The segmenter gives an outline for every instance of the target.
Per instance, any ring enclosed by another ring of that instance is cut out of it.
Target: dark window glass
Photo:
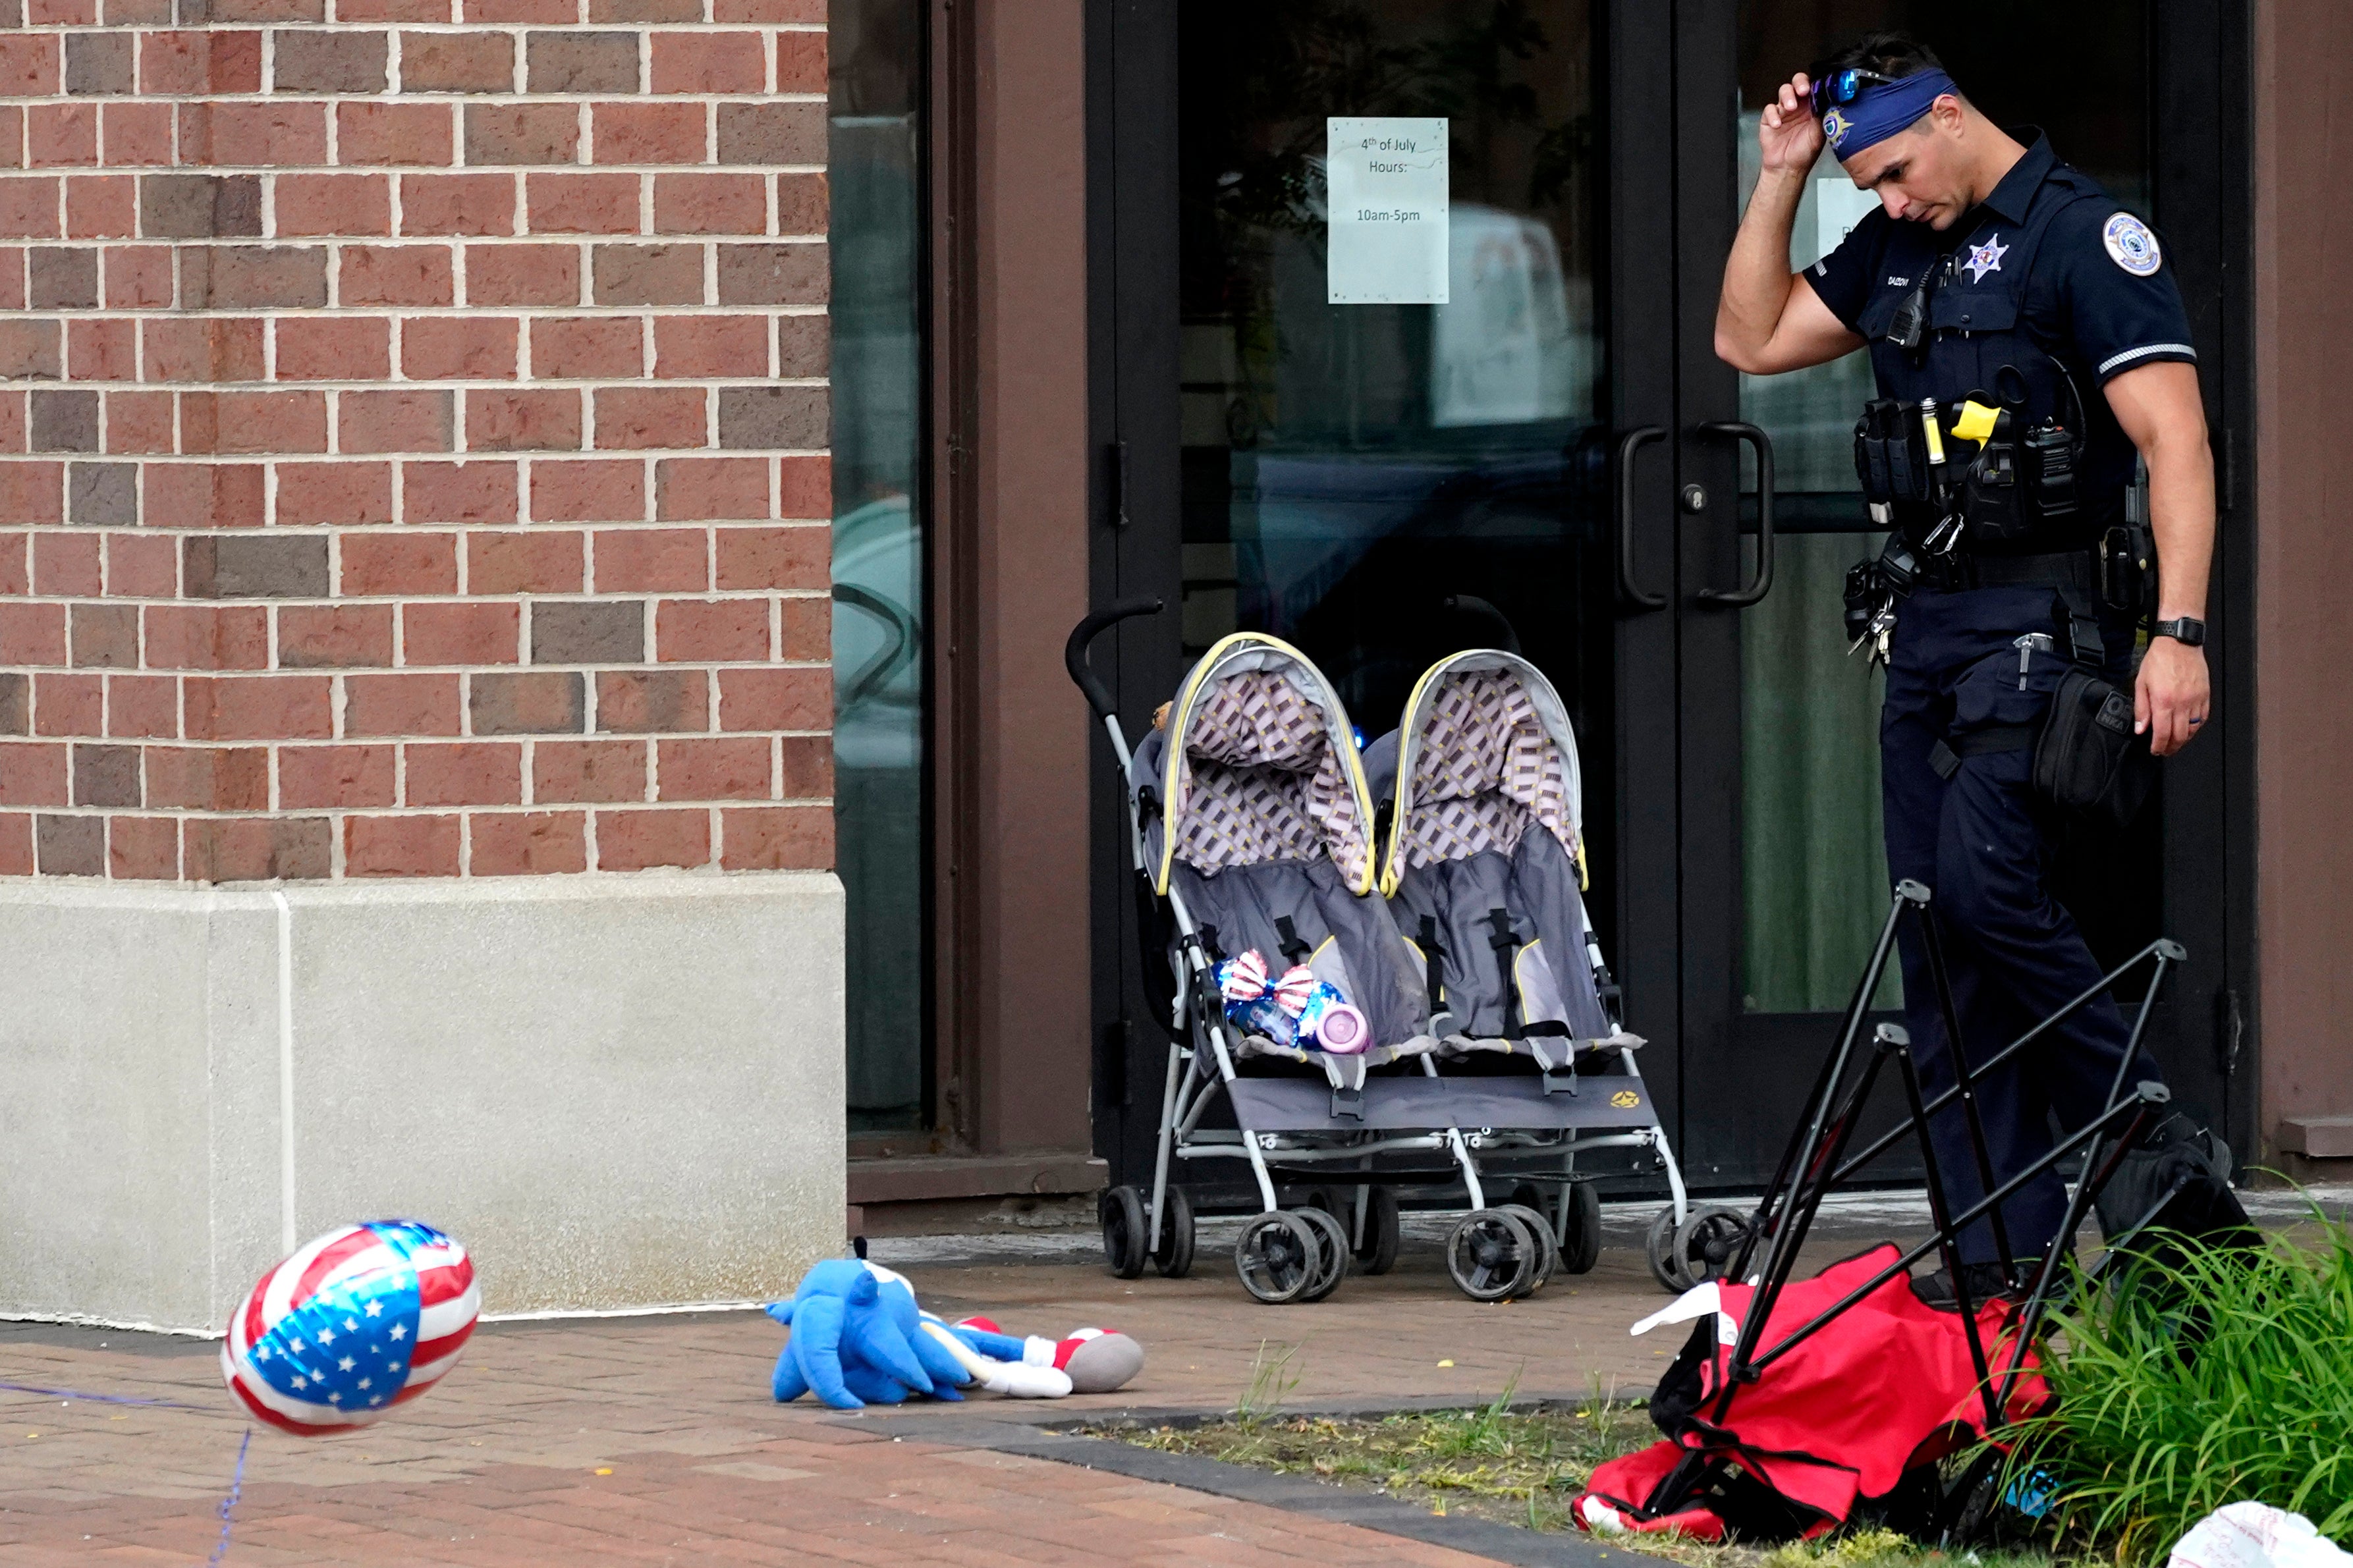
[[[838,867],[847,892],[847,1060],[849,1125],[852,1131],[914,1128],[924,1121],[925,900],[924,895],[924,556],[921,480],[923,11],[917,0],[834,0],[830,12],[831,384],[833,395],[835,776]]]
[[[1270,632],[1300,646],[1335,682],[1368,739],[1392,728],[1419,672],[1442,653],[1516,640],[1561,690],[1580,736],[1594,865],[1611,864],[1613,572],[1609,547],[1592,18],[1584,0],[1183,0],[1179,137],[1184,641],[1192,654],[1238,628]],[[1330,222],[1326,180],[1339,118],[1415,119],[1447,162],[1447,207],[1421,275],[1447,280],[1445,302],[1346,303],[1356,224]]]

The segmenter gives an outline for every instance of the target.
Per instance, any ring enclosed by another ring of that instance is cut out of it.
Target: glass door
[[[1297,642],[1335,679],[1368,739],[1391,727],[1416,673],[1444,651],[1514,637],[1562,690],[1582,749],[1595,913],[1685,1172],[1699,1187],[1753,1187],[1777,1159],[1886,909],[1876,745],[1879,681],[1844,649],[1839,593],[1847,565],[1876,549],[1852,477],[1851,428],[1870,382],[1861,355],[1801,374],[1746,383],[1713,353],[1721,271],[1755,174],[1755,114],[1773,85],[1872,26],[1908,26],[1937,47],[1981,107],[2006,124],[2041,115],[2062,153],[2134,205],[2151,194],[2147,0],[2102,0],[2070,9],[1990,0],[1963,15],[1901,0],[1103,0],[1096,39],[1101,515],[1092,537],[1095,601],[1158,594],[1180,612],[1174,624],[1131,622],[1104,654],[1133,723],[1146,722],[1187,661],[1226,631],[1261,628]],[[1108,778],[1098,820],[1098,1139],[1116,1165],[1148,1155],[1161,1045],[1140,983]],[[2159,918],[2152,811],[2136,845],[2072,845],[2072,906],[2103,953],[2137,947]],[[1800,212],[1790,260],[1800,267],[1840,240],[1868,202],[1827,162]],[[1773,462],[1772,546],[1767,550],[1758,458]],[[1875,1001],[1901,1005],[1892,975]]]
[[[1872,384],[1862,353],[1804,372],[1760,379],[1695,364],[1683,390],[1685,404],[1713,403],[1736,384],[1738,418],[1763,429],[1776,456],[1776,563],[1769,595],[1741,613],[1733,647],[1715,638],[1685,669],[1685,705],[1705,704],[1700,682],[1737,691],[1737,721],[1695,739],[1684,764],[1737,778],[1735,798],[1705,801],[1687,837],[1709,832],[1709,812],[1729,813],[1737,851],[1716,867],[1685,855],[1686,953],[1727,950],[1730,985],[1686,967],[1687,1124],[1694,1181],[1745,1184],[1767,1173],[1883,920],[1888,894],[1882,836],[1877,737],[1882,679],[1849,653],[1839,618],[1845,570],[1879,548],[1860,499],[1852,462],[1852,426]],[[1678,153],[1687,178],[1714,184],[1719,158],[1732,164],[1728,214],[1743,209],[1757,179],[1758,111],[1788,77],[1873,28],[1904,28],[1934,47],[1978,106],[2006,127],[2039,121],[2062,155],[2098,179],[2125,204],[2147,210],[2149,76],[2147,0],[2112,0],[2060,10],[2004,2],[1957,13],[1910,0],[1742,0],[1697,19],[1732,31],[1735,113],[1684,132],[1700,142]],[[2147,813],[2130,842],[2084,829],[2063,853],[2056,881],[2103,955],[2118,960],[2157,933],[2161,891],[2154,885],[2159,813]],[[1873,205],[1826,152],[1810,182],[1791,237],[1790,266],[1799,271],[1836,246]],[[1678,247],[1695,252],[1691,286],[1712,306],[1724,248],[1709,214],[1687,213]],[[1739,520],[1744,559],[1754,571],[1757,526],[1754,458],[1744,460]],[[1891,972],[1873,1000],[1882,1010],[1902,1006],[1901,978]],[[1686,56],[1704,52],[1687,34],[1678,46]]]
[[[1634,991],[1632,1027],[1665,1043],[1675,1036],[1672,647],[1665,632],[1625,616],[1613,460],[1623,427],[1627,321],[1647,321],[1635,360],[1651,366],[1672,285],[1657,264],[1666,236],[1640,268],[1619,266],[1608,101],[1614,60],[1639,60],[1646,101],[1669,96],[1667,48],[1630,49],[1609,12],[1650,9],[1620,0],[1108,0],[1097,15],[1099,284],[1104,509],[1092,543],[1096,602],[1149,593],[1171,601],[1166,625],[1131,621],[1098,660],[1116,668],[1123,707],[1145,723],[1185,665],[1225,633],[1264,630],[1297,644],[1334,679],[1367,742],[1393,729],[1416,678],[1439,657],[1472,646],[1517,647],[1548,675],[1565,700],[1579,744],[1594,920]],[[1097,1140],[1116,1165],[1149,1157],[1162,1047],[1124,930],[1104,926],[1098,945]],[[1098,909],[1127,904],[1110,816],[1097,821]],[[1640,475],[1654,513],[1669,494],[1669,466],[1651,449]],[[1627,832],[1627,799],[1666,826]],[[1674,1090],[1671,1043],[1660,1093]]]
[[[1301,646],[1335,681],[1367,738],[1392,729],[1418,674],[1439,656],[1466,646],[1516,643],[1562,689],[1604,797],[1587,801],[1587,820],[1611,820],[1613,591],[1603,485],[1608,392],[1599,309],[1593,25],[1588,0],[1441,5],[1427,0],[1187,0],[1178,10],[1177,215],[1181,402],[1182,646],[1187,660],[1234,629],[1265,630]]]

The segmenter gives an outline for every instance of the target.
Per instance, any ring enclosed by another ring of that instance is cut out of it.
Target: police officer
[[[1867,348],[1882,399],[1873,414],[1915,460],[1926,450],[1916,410],[1935,399],[1949,479],[1970,448],[1953,436],[1952,409],[1972,395],[2000,415],[2021,462],[2008,512],[1898,493],[1883,510],[1919,573],[1894,609],[1881,734],[1885,843],[1891,875],[1931,887],[1967,1047],[1982,1059],[2099,981],[2100,972],[2075,922],[2046,886],[2061,812],[2032,791],[2031,751],[2001,737],[2030,733],[2076,656],[2133,691],[2135,726],[2159,757],[2179,751],[2211,713],[2202,618],[2215,520],[2211,461],[2186,313],[2157,237],[2030,130],[2008,133],[1972,106],[1928,48],[1900,34],[1876,34],[1784,86],[1761,115],[1762,173],[1727,264],[1715,328],[1718,355],[1746,374],[1783,374]],[[1980,1104],[1998,1184],[2051,1150],[2050,1115],[2071,1132],[2098,1115],[2130,1036],[2118,1010],[2104,996],[1981,1087]],[[2098,546],[2125,519],[2137,454],[2146,464],[2158,569],[2152,638],[2134,674],[2135,607],[2107,604]],[[1881,200],[1833,253],[1797,275],[1788,266],[1793,216],[1826,140],[1855,184]],[[1907,1024],[1931,1089],[1953,1082],[1948,1046],[1916,935],[1903,946]],[[2003,1205],[2008,1238],[2022,1267],[2055,1237],[2066,1200],[2060,1178],[2048,1173]],[[1934,1126],[1939,1166],[1957,1210],[1982,1196],[1965,1123],[1947,1114]],[[1973,1300],[2005,1289],[1992,1231],[1981,1222],[1963,1235],[1961,1252]],[[2052,448],[2048,485],[2025,452],[2038,441]],[[2159,1076],[2144,1057],[2126,1082]],[[1944,1276],[1920,1287],[1951,1296]]]

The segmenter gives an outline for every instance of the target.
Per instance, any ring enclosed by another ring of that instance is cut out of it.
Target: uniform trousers
[[[1988,728],[2039,722],[2070,663],[2051,587],[1999,587],[1942,592],[1921,586],[1899,605],[1881,723],[1885,850],[1891,877],[1929,886],[1968,1059],[1974,1068],[2101,979],[2102,973],[2073,918],[2048,891],[2063,814],[2031,789],[2031,750],[1992,752],[1964,758],[1948,780],[1931,763],[1934,743]],[[2081,1129],[2104,1110],[2130,1033],[2114,1001],[2104,994],[1978,1085],[1978,1104],[1997,1186],[2053,1148],[2052,1118],[2064,1133]],[[1901,942],[1906,1023],[1927,1098],[1956,1083],[1954,1060],[1915,922],[1905,921]],[[2046,1172],[2005,1201],[2000,1211],[2014,1257],[2029,1259],[2050,1244],[2063,1219],[2066,1188],[2056,1172]],[[1959,1101],[1932,1120],[1932,1141],[1951,1213],[1959,1214],[1986,1195]],[[2130,626],[2112,617],[2103,620],[2107,678],[2129,689]],[[1999,1257],[1992,1227],[1982,1220],[1961,1234],[1963,1261],[1986,1263]],[[2124,1080],[2126,1089],[2160,1076],[2144,1049]],[[2021,650],[2016,639],[2033,632],[2054,634],[2057,648]]]

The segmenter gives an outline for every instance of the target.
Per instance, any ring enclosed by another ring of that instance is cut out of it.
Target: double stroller
[[[1113,1274],[1184,1276],[1193,1267],[1196,1225],[1181,1162],[1244,1163],[1261,1205],[1235,1242],[1235,1268],[1250,1295],[1269,1304],[1323,1300],[1356,1268],[1384,1273],[1398,1255],[1400,1188],[1461,1190],[1467,1205],[1446,1237],[1445,1263],[1458,1289],[1480,1301],[1526,1296],[1557,1270],[1589,1270],[1601,1240],[1595,1167],[1578,1158],[1610,1149],[1651,1151],[1664,1170],[1673,1199],[1653,1227],[1652,1265],[1663,1282],[1690,1281],[1659,1267],[1695,1218],[1616,1006],[1617,994],[1580,898],[1579,792],[1575,743],[1558,693],[1524,658],[1491,648],[1451,655],[1421,677],[1397,731],[1360,753],[1345,709],[1313,661],[1276,637],[1246,631],[1223,638],[1199,658],[1144,741],[1131,750],[1110,694],[1085,662],[1088,646],[1108,626],[1160,605],[1134,600],[1082,621],[1065,649],[1070,671],[1103,722],[1123,773],[1145,966],[1171,1035],[1152,1186],[1115,1185],[1103,1198],[1103,1247]],[[1229,1005],[1279,973],[1294,995],[1346,1003],[1358,1026],[1314,1031],[1314,1005],[1292,1023],[1265,1005]]]

